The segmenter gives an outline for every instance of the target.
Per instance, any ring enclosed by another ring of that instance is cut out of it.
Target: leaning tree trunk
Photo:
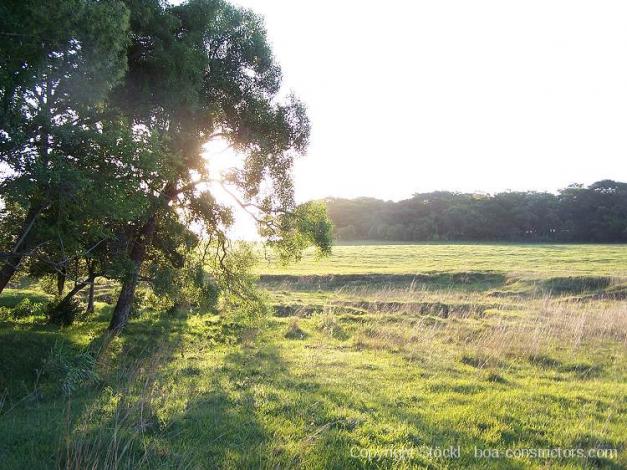
[[[139,235],[131,250],[130,257],[132,264],[132,270],[127,279],[123,282],[121,291],[114,309],[109,327],[110,330],[117,334],[122,330],[127,323],[130,316],[140,272],[146,254],[147,248],[152,242],[157,222],[157,216],[155,212],[148,220],[140,230]]]
[[[67,312],[70,308],[72,299],[86,286],[91,282],[93,282],[93,278],[91,277],[81,282],[76,282],[73,287],[66,295],[49,313],[49,323],[56,324],[62,326],[70,326],[74,321],[74,312]]]
[[[160,208],[160,203],[168,204],[176,197],[177,193],[174,183],[167,183],[159,197],[159,202],[152,212],[146,223],[142,226],[130,251],[130,259],[132,263],[132,270],[130,274],[124,282],[115,307],[113,312],[111,321],[108,329],[117,335],[127,323],[130,316],[141,269],[148,248],[151,244],[157,227],[158,215]]]
[[[24,256],[25,252],[28,248],[31,236],[31,230],[43,207],[40,205],[33,205],[29,210],[25,220],[18,239],[15,243],[12,250],[4,260],[4,264],[0,272],[0,294],[3,291],[17,270]]]
[[[91,282],[88,280],[78,283],[77,282],[74,286],[59,303],[58,305],[69,305],[70,302],[74,297],[77,294],[86,286]]]
[[[13,253],[8,256],[5,260],[4,265],[0,271],[0,293],[2,292],[9,282],[15,273],[22,259],[22,255],[17,253]]]

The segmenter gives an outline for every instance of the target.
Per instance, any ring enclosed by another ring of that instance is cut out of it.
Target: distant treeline
[[[448,192],[441,191],[417,194],[410,199],[394,202],[368,198],[327,200],[329,214],[335,225],[335,236],[339,240],[434,241],[484,241],[627,242],[627,183],[603,180],[586,187],[579,185],[571,185],[555,194],[544,192],[504,192],[492,195]]]

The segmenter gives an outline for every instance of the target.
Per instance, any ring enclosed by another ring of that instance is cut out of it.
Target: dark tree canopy
[[[551,242],[627,242],[627,184],[604,179],[587,187],[572,185],[555,194],[542,192],[505,192],[492,195],[439,192],[416,194],[410,199],[394,202],[367,198],[353,199],[327,199],[327,203],[330,216],[335,226],[336,237],[341,240],[434,241],[512,241]]]

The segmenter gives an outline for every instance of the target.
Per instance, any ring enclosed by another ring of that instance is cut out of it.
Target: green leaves
[[[271,218],[266,219],[262,234],[270,238],[269,245],[278,254],[280,259],[285,263],[292,261],[299,261],[304,250],[309,247],[315,247],[319,256],[326,256],[331,253],[333,224],[329,218],[325,204],[318,201],[313,201],[298,205],[293,212],[282,214],[273,221]]]
[[[249,256],[229,243],[226,235],[234,220],[231,206],[217,201],[210,186],[196,183],[209,177],[203,147],[210,140],[221,139],[241,156],[245,164],[224,182],[242,207],[260,222],[261,232],[286,258],[297,259],[305,248],[314,245],[322,255],[330,251],[331,225],[323,205],[313,203],[296,207],[291,171],[294,159],[305,152],[311,128],[305,107],[295,96],[281,98],[281,71],[272,53],[262,19],[252,12],[220,0],[192,0],[175,6],[159,0],[53,0],[42,7],[41,2],[9,0],[0,6],[0,32],[11,38],[0,43],[0,164],[8,169],[0,186],[0,196],[6,205],[0,217],[1,238],[16,267],[24,256],[30,257],[31,275],[61,274],[80,278],[89,269],[127,284],[125,300],[128,307],[138,280],[148,280],[159,293],[179,300],[220,292],[230,296],[257,298],[247,273]],[[195,251],[204,236],[216,251],[209,282],[201,277]],[[12,277],[13,268],[0,275],[1,287]],[[129,308],[115,308],[127,315]]]
[[[105,110],[105,98],[125,72],[128,23],[128,11],[122,2],[114,0],[55,0],[45,3],[24,0],[3,2],[0,29],[5,37],[0,43],[0,163],[6,170],[0,188],[0,196],[6,205],[0,216],[4,220],[15,220],[14,214],[37,210],[32,224],[15,224],[3,235],[4,239],[23,240],[18,256],[33,255],[36,247],[51,267],[64,263],[94,238],[105,236],[105,221],[122,219],[117,209],[123,209],[122,201],[130,201],[129,187],[125,178],[136,148],[125,146],[120,142],[132,140],[132,135],[124,133],[119,120],[110,120],[111,113]]]

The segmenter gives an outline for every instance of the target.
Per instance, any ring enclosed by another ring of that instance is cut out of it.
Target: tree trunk
[[[23,258],[25,252],[28,248],[31,235],[31,230],[38,216],[43,208],[43,205],[35,205],[30,208],[25,220],[18,239],[15,243],[11,253],[5,258],[4,265],[0,271],[0,294],[3,291],[17,270]]]
[[[94,295],[95,281],[91,281],[89,285],[88,297],[87,302],[86,313],[94,313],[95,310],[94,305]]]
[[[74,286],[68,293],[60,302],[59,305],[64,305],[69,304],[69,303],[76,294],[81,291],[84,287],[88,285],[90,281],[88,280],[78,283],[77,282]]]
[[[147,248],[151,243],[156,228],[157,216],[155,212],[148,220],[140,230],[140,234],[133,246],[131,250],[130,257],[133,265],[132,270],[129,276],[123,283],[122,288],[112,315],[109,330],[117,334],[122,330],[127,323],[130,316],[140,272],[142,264],[145,258]]]
[[[82,282],[76,282],[73,287],[68,293],[49,313],[48,319],[49,323],[61,326],[69,326],[75,321],[75,311],[71,310],[70,309],[71,302],[74,296],[84,288],[89,282],[89,279]]]
[[[94,271],[90,272],[90,273],[88,278],[83,281],[74,283],[74,287],[62,298],[58,305],[68,305],[73,298],[77,294],[81,291],[88,285],[93,286],[95,280],[97,275]]]
[[[88,270],[88,275],[90,280],[89,287],[87,302],[86,313],[94,313],[95,309],[94,308],[94,300],[95,280],[96,276],[94,267],[94,261],[87,259],[86,262]]]
[[[20,263],[22,258],[22,254],[11,254],[5,259],[4,265],[0,271],[0,293],[2,292],[9,282],[15,273]]]
[[[157,228],[158,216],[162,203],[168,204],[176,197],[177,193],[174,183],[167,183],[159,197],[158,201],[146,223],[142,226],[130,251],[130,258],[133,264],[132,271],[128,277],[123,283],[119,297],[113,312],[109,328],[114,334],[118,334],[124,327],[127,323],[130,315],[141,268],[146,255],[147,249],[152,243],[153,238]]]
[[[60,298],[63,293],[65,285],[66,277],[66,273],[65,268],[63,268],[58,272],[57,273],[57,289],[58,295]]]

